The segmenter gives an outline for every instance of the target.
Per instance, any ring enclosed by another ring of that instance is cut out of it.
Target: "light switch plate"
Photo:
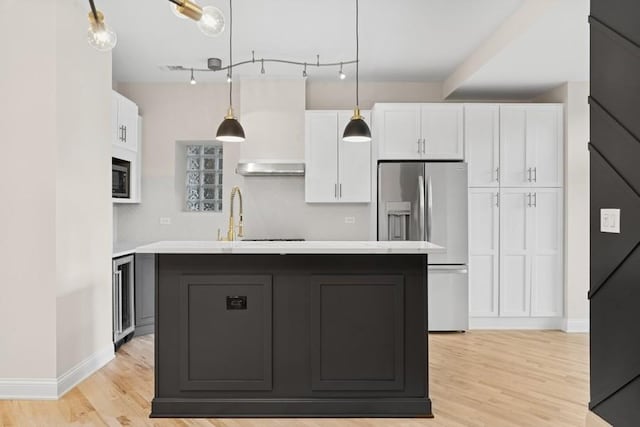
[[[169,217],[160,217],[160,219],[159,221],[161,225],[170,225],[171,223],[171,218]]]
[[[604,233],[620,233],[620,209],[601,209],[601,225],[600,230]]]
[[[348,216],[344,218],[344,219],[345,224],[355,224],[356,220],[355,217],[351,216]]]

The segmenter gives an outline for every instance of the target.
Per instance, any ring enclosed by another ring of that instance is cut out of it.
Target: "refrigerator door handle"
[[[425,190],[424,177],[419,175],[418,180],[418,184],[419,206],[419,214],[418,212],[419,220],[419,227],[420,239],[425,239]]]
[[[427,190],[426,194],[427,204],[426,232],[426,241],[430,241],[431,236],[432,216],[433,206],[432,185],[432,181],[430,175],[427,179]]]

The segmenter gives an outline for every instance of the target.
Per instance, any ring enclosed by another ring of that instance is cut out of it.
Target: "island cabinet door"
[[[180,346],[180,389],[185,390],[215,391],[220,390],[272,390],[272,275],[184,275],[180,280],[179,324]]]
[[[400,275],[328,275],[312,275],[311,284],[311,358],[312,390],[317,391],[355,391],[402,390],[404,385],[404,277]]]

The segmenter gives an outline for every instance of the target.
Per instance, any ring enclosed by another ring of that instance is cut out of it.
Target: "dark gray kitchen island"
[[[426,242],[160,242],[138,248],[138,253],[156,253],[155,393],[151,417],[428,417],[432,415],[428,384],[427,306],[427,254],[443,249]]]

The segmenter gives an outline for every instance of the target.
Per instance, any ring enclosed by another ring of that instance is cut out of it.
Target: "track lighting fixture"
[[[191,70],[191,76],[190,83],[191,85],[195,85],[197,83],[194,77],[193,67]]]
[[[213,6],[208,6],[202,7],[190,0],[169,0],[173,5],[173,11],[179,16],[189,18],[197,22],[198,27],[202,33],[208,36],[215,37],[221,34],[225,27],[225,23],[224,16],[220,10]]]
[[[354,114],[345,128],[343,135],[343,140],[346,142],[367,142],[371,141],[371,133],[369,128],[360,113],[359,104],[359,27],[358,23],[359,19],[359,0],[355,0],[356,11],[355,15],[356,19],[355,27],[356,31],[356,104],[354,108]]]
[[[346,75],[343,71],[343,65],[341,62],[340,66],[339,75],[340,80],[344,80],[346,79]]]
[[[89,0],[91,10],[88,15],[89,23],[90,25],[88,31],[88,43],[97,50],[102,51],[108,51],[114,48],[117,42],[117,35],[104,23],[104,15],[99,11],[96,8],[93,0]]]
[[[245,133],[240,123],[234,116],[232,104],[232,88],[233,84],[232,79],[232,68],[231,64],[233,64],[232,57],[232,31],[233,27],[232,4],[232,0],[229,0],[229,62],[230,66],[228,67],[229,89],[229,106],[227,114],[217,130],[216,139],[223,142],[241,142],[245,140]]]

